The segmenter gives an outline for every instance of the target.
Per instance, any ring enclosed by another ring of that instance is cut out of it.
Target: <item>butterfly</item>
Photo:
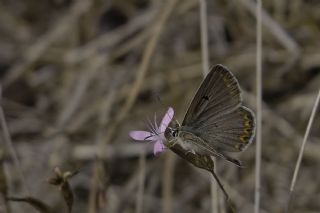
[[[172,121],[165,131],[164,135],[166,139],[164,142],[165,146],[169,148],[174,152],[195,166],[210,171],[229,201],[229,197],[220,181],[214,171],[214,164],[211,156],[217,157],[223,159],[241,167],[243,166],[240,161],[227,155],[228,152],[240,152],[246,149],[252,142],[255,135],[255,117],[253,111],[242,105],[242,100],[240,87],[236,78],[227,68],[222,65],[214,65],[201,84],[192,101],[186,113],[181,125],[175,120]]]

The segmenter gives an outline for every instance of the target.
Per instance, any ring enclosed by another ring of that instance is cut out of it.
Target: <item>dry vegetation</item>
[[[197,0],[167,0],[163,1],[133,0],[108,1],[104,0],[54,0],[38,1],[2,0],[0,4],[0,76],[2,91],[1,103],[14,147],[9,146],[4,124],[1,128],[0,167],[0,212],[35,212],[34,208],[24,202],[28,202],[44,212],[67,212],[64,196],[75,212],[141,212],[209,212],[211,203],[209,175],[193,167],[170,152],[154,157],[148,144],[134,143],[128,136],[128,130],[145,128],[145,120],[156,112],[160,118],[168,106],[173,106],[180,121],[202,77],[199,4]],[[263,1],[263,105],[262,198],[261,202],[262,212],[283,212],[288,195],[290,183],[304,132],[320,85],[320,2],[315,0]],[[254,3],[249,0],[216,0],[207,2],[210,64],[223,64],[230,68],[237,77],[244,91],[245,105],[255,109],[255,70],[256,42]],[[310,134],[292,203],[291,213],[320,212],[320,120],[317,116]],[[218,159],[217,171],[237,207],[238,213],[252,212],[254,192],[254,169],[255,143],[238,156],[245,164],[247,168],[241,169]],[[16,150],[20,165],[11,149]],[[6,197],[22,202],[6,201]],[[144,181],[144,188],[139,187]]]

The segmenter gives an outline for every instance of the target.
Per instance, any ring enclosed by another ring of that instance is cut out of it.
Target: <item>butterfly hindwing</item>
[[[232,112],[213,119],[208,118],[208,122],[196,128],[194,128],[192,132],[205,141],[209,144],[213,146],[220,151],[237,152],[242,151],[251,143],[254,136],[255,130],[255,120],[253,114],[251,110],[243,106],[241,106]]]

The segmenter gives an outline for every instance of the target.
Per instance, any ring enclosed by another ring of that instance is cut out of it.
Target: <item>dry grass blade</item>
[[[3,198],[7,197],[8,191],[8,182],[5,170],[5,156],[4,151],[1,147],[0,149],[0,192]],[[10,213],[11,211],[9,204],[6,199],[3,200],[4,204],[4,207],[3,207],[6,212]]]
[[[224,187],[218,177],[215,173],[213,169],[211,172],[211,173],[218,184],[220,188],[223,192],[226,198],[228,205],[230,208],[232,212],[233,213],[237,212],[236,211],[236,209],[234,203],[232,201],[224,188]]]
[[[302,159],[304,152],[305,146],[307,142],[308,138],[316,113],[320,100],[320,90],[319,90],[316,100],[311,113],[307,127],[303,140],[299,153],[294,172],[291,183],[289,195],[286,208],[286,213],[289,212],[290,203],[292,198],[293,193],[297,178],[298,174],[301,164]]]
[[[175,163],[176,159],[174,154],[170,152],[167,152],[166,155],[164,166],[164,168],[162,184],[163,190],[162,188],[163,194],[163,213],[172,213],[173,211],[173,187],[174,175]]]
[[[7,197],[6,199],[10,201],[21,202],[25,202],[29,204],[41,213],[53,213],[53,210],[47,204],[36,198],[30,197]]]
[[[138,213],[142,213],[143,211],[143,204],[144,192],[144,188],[146,172],[146,154],[144,149],[142,149],[140,154],[139,161],[139,177],[138,190],[136,200],[136,208],[135,212]]]
[[[257,3],[256,9],[257,13],[257,24],[256,28],[257,32],[257,46],[256,67],[257,67],[256,74],[257,100],[256,98],[257,104],[256,102],[257,108],[257,121],[256,126],[257,124],[256,137],[256,158],[255,185],[255,204],[254,211],[255,213],[259,213],[260,211],[260,196],[261,190],[260,192],[261,184],[261,162],[262,140],[262,86],[262,13],[261,15],[262,7],[262,1],[258,0]]]
[[[20,161],[13,145],[9,130],[7,124],[2,106],[2,89],[0,84],[0,117],[1,127],[3,131],[4,139],[5,144],[6,142],[7,149],[8,149],[13,160],[20,177],[20,179],[22,183],[26,194],[29,195],[30,195],[29,188],[26,181],[25,177],[22,170],[21,163]]]
[[[210,65],[209,58],[209,51],[208,36],[207,15],[207,5],[206,0],[199,0],[200,12],[200,24],[201,42],[202,62],[202,70],[204,78],[207,75],[209,71],[209,63]],[[211,202],[212,213],[218,213],[218,189],[217,185],[215,181],[211,179],[211,175],[210,177],[210,181],[211,187],[210,186],[211,192]],[[213,159],[214,163],[216,163],[215,159]],[[212,169],[216,170],[216,166]]]
[[[200,22],[201,42],[202,60],[203,67],[202,72],[203,70],[203,76],[205,76],[208,74],[209,70],[209,54],[208,39],[208,35],[207,16],[207,7],[206,0],[199,0],[200,6]]]
[[[219,203],[220,205],[219,198],[220,198],[219,196],[217,184],[210,176],[210,183],[211,199],[211,207],[212,213],[218,213],[219,211]],[[217,162],[215,157],[211,157],[214,159],[212,159],[215,165],[216,165],[213,172],[216,172]]]

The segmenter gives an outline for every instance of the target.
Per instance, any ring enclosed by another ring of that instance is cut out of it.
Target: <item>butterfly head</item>
[[[174,145],[179,135],[180,129],[180,124],[175,120],[174,119],[166,129],[164,133],[164,135],[167,141],[166,141],[165,145],[170,148],[170,147]]]

